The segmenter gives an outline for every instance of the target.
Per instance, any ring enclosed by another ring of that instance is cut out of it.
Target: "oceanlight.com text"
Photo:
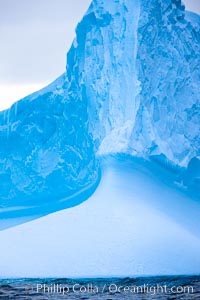
[[[104,284],[103,286],[99,286],[95,284],[91,283],[86,285],[82,285],[77,283],[73,285],[55,284],[46,285],[48,284],[37,284],[35,288],[33,288],[37,293],[50,294],[59,294],[66,295],[71,293],[78,294],[96,294],[100,293],[102,294],[107,293],[114,294],[118,293],[123,294],[147,294],[151,295],[162,294],[193,294],[194,290],[193,286],[174,286],[170,287],[166,285],[150,285],[146,284],[142,285],[119,285],[114,283],[110,284]]]

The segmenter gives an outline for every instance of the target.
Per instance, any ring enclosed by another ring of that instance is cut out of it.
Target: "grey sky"
[[[64,71],[65,67],[65,59],[66,53],[74,37],[74,29],[77,23],[81,19],[91,0],[4,0],[0,0],[0,39],[1,43],[0,52],[0,83],[8,83],[6,82],[26,84],[24,83],[47,81],[51,80]]]
[[[186,5],[186,9],[192,11],[196,12],[196,13],[200,14],[200,0],[182,0],[182,2]]]
[[[91,0],[0,0],[0,93],[0,102],[3,96],[6,100],[6,92],[2,93],[1,90],[6,86],[5,91],[8,90],[7,86],[16,85],[27,86],[31,84],[45,84],[50,82],[62,73],[65,69],[66,53],[69,48],[74,36],[74,31],[75,27],[80,20],[90,4]],[[200,0],[185,0],[186,8],[200,13]],[[12,92],[9,91],[9,98]],[[13,88],[13,93],[16,91]]]

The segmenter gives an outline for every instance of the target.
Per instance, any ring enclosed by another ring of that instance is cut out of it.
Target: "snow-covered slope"
[[[95,184],[100,179],[98,157],[107,154],[124,153],[153,160],[177,173],[176,179],[179,183],[198,189],[199,185],[200,106],[199,102],[200,90],[199,86],[200,78],[200,45],[199,41],[200,17],[185,13],[184,7],[179,0],[94,0],[76,30],[76,37],[68,54],[66,73],[48,87],[16,103],[10,110],[0,113],[0,204],[2,209],[12,206],[39,205],[44,202],[55,201],[64,197],[69,197],[83,189]]]
[[[110,159],[104,162],[102,180],[98,188],[89,200],[78,206],[61,211],[16,227],[5,230],[0,232],[1,257],[0,262],[0,277],[74,277],[109,276],[148,275],[165,274],[190,274],[199,273],[200,267],[200,204],[194,201],[164,181],[168,182],[165,174],[159,179],[156,165],[152,164],[151,172],[145,163],[124,159],[116,160]]]

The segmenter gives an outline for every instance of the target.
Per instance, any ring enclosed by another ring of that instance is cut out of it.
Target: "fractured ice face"
[[[0,155],[0,165],[1,203],[2,207],[6,206],[13,205],[13,200],[17,200],[17,205],[23,205],[28,198],[30,202],[37,200],[43,203],[69,196],[89,185],[97,180],[98,176],[96,172],[96,162],[94,157],[93,144],[85,123],[83,119],[87,119],[86,115],[85,106],[74,102],[70,104],[70,100],[66,98],[64,91],[63,75],[56,84],[22,100],[0,115],[1,140]]]
[[[146,1],[107,1],[101,1],[93,2],[88,13],[77,28],[76,46],[73,50],[79,62],[77,68],[82,75],[81,82],[85,87],[85,97],[88,101],[89,123],[99,154],[123,152],[146,157],[163,154],[167,159],[177,165],[186,167],[189,161],[199,153],[199,128],[200,116],[199,106],[200,90],[197,84],[200,78],[199,65],[199,21],[192,24],[187,12],[185,17],[184,5],[179,1]],[[81,55],[84,48],[85,56]]]

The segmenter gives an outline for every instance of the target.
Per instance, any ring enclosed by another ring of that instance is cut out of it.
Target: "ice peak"
[[[184,6],[180,0],[94,0],[76,30],[76,37],[68,54],[66,74],[44,89],[27,97],[19,102],[17,108],[13,106],[6,114],[0,113],[0,181],[1,185],[0,194],[3,204],[7,205],[8,200],[24,201],[28,199],[41,199],[45,201],[66,195],[70,197],[83,189],[95,185],[99,178],[98,155],[123,153],[156,161],[166,168],[174,170],[180,175],[179,180],[183,180],[184,168],[200,154],[200,131],[199,124],[200,116],[199,107],[200,91],[197,83],[200,81],[199,64],[200,51],[199,38],[200,27],[199,16],[184,18]],[[195,176],[191,184],[197,185],[199,181]]]

